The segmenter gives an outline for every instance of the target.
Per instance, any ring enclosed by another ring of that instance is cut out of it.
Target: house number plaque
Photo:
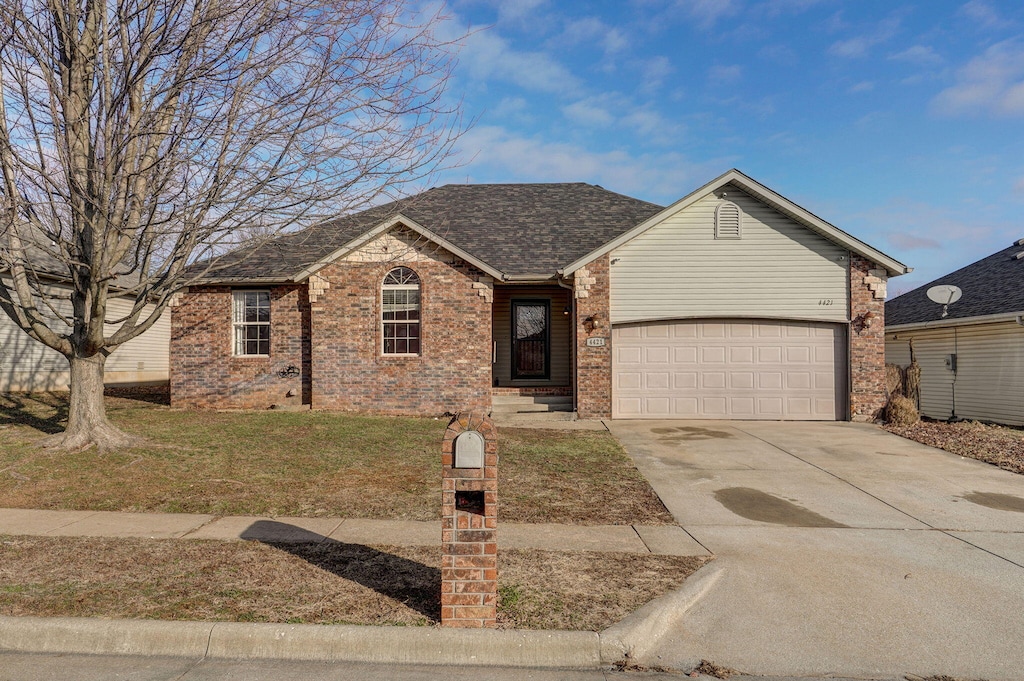
[[[589,347],[604,347],[606,344],[606,339],[602,337],[594,337],[586,339],[586,345]]]

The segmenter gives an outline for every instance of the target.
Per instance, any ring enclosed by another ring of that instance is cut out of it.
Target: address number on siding
[[[830,306],[834,304],[834,303],[833,299],[820,299],[819,302],[819,306]]]
[[[602,337],[594,337],[586,339],[586,345],[589,347],[602,347],[606,345],[606,339]]]

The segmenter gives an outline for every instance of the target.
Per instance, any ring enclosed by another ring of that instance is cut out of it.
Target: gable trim
[[[731,183],[769,206],[792,218],[812,231],[849,250],[885,268],[890,277],[909,273],[912,269],[832,225],[737,170],[732,169],[679,200],[650,218],[559,271],[562,276],[570,275],[596,258],[603,256],[640,235],[713,192]]]
[[[292,281],[302,281],[333,262],[360,248],[379,236],[401,226],[411,230],[485,273],[501,281],[504,277],[503,273],[417,223],[417,222],[399,213],[399,214],[381,223],[352,240],[330,254],[296,274]]]

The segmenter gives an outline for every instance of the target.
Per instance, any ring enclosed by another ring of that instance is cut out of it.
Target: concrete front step
[[[491,416],[497,426],[527,427],[532,424],[539,423],[567,422],[576,420],[577,416],[574,411],[501,412],[493,410]]]
[[[572,412],[572,397],[532,396],[516,396],[496,395],[490,403],[490,414],[530,414],[550,412]]]

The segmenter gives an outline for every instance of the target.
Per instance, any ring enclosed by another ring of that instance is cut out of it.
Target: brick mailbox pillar
[[[497,580],[497,431],[491,419],[485,415],[469,413],[456,415],[449,424],[442,445],[442,540],[443,552],[441,568],[441,626],[469,628],[495,627],[496,621]]]

